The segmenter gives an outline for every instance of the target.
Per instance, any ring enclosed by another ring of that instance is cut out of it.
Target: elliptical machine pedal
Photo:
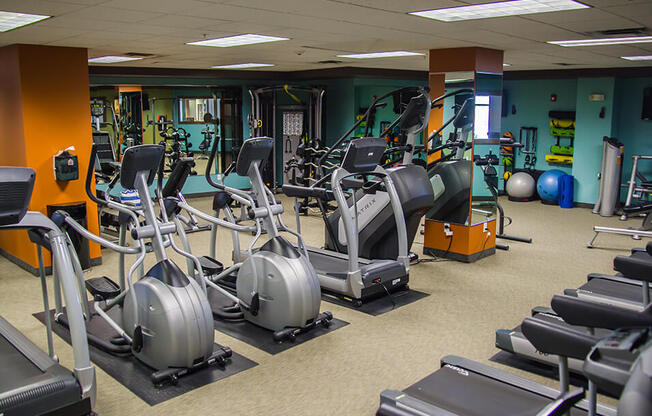
[[[85,281],[85,285],[87,290],[91,293],[96,301],[104,301],[112,299],[116,297],[120,294],[121,290],[118,284],[108,277],[106,276],[102,276],[100,277],[92,278]]]

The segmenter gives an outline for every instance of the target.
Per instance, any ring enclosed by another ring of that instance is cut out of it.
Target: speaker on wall
[[[643,93],[643,97],[642,112],[641,119],[649,121],[652,120],[652,86],[644,89]]]

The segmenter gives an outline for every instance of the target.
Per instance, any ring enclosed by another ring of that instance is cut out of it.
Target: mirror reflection
[[[471,218],[470,224],[473,225],[491,220],[496,218],[496,207],[498,192],[498,174],[501,161],[500,156],[501,119],[502,107],[502,74],[477,73],[475,79],[475,90],[473,162]]]
[[[472,160],[471,148],[474,131],[474,74],[470,72],[446,73],[446,83],[445,94],[433,100],[433,112],[440,112],[443,123],[439,126],[429,126],[433,131],[429,137],[429,147],[428,170],[430,179],[435,195],[435,204],[426,215],[428,219],[457,224],[468,224],[470,208]]]

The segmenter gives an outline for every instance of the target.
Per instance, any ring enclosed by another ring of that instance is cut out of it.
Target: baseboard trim
[[[0,255],[6,258],[13,263],[33,275],[37,277],[39,276],[39,269],[33,266],[3,249],[0,247]],[[90,263],[92,267],[97,266],[102,264],[102,257],[90,258]],[[52,267],[48,265],[45,269],[45,275],[52,275]]]

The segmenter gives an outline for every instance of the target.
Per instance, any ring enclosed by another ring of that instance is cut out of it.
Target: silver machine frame
[[[637,185],[636,181],[637,177],[643,180],[642,175],[638,171],[639,160],[648,160],[652,161],[652,155],[632,155],[632,171],[628,187],[628,191],[625,206],[630,206],[634,197],[642,198],[645,194],[648,198],[652,193],[652,188],[641,185]],[[623,221],[627,219],[627,214],[623,212],[620,218]]]
[[[389,196],[397,229],[397,237],[399,243],[397,261],[405,267],[405,274],[409,274],[410,259],[408,254],[406,226],[401,203],[398,194],[389,174],[381,166],[377,166],[373,171],[360,172],[352,173],[341,167],[337,168],[332,174],[331,181],[331,187],[336,199],[340,216],[344,224],[348,250],[348,268],[346,280],[331,277],[327,275],[319,275],[321,286],[341,293],[350,292],[357,298],[361,298],[364,287],[360,267],[360,262],[358,252],[359,235],[357,210],[349,210],[342,183],[345,179],[357,176],[375,176],[382,180]]]
[[[81,270],[78,259],[74,251],[74,247],[65,233],[60,230],[54,222],[38,211],[28,211],[19,223],[2,226],[0,229],[36,229],[47,230],[47,238],[51,247],[53,284],[55,288],[55,298],[60,313],[66,314],[69,323],[70,335],[70,341],[73,351],[73,372],[80,386],[82,398],[90,398],[92,407],[94,407],[97,389],[95,368],[90,361],[89,348],[86,333],[85,315],[88,310],[84,305],[80,296],[76,270]],[[46,277],[41,246],[37,245],[39,268],[45,311],[45,321],[49,356],[56,361],[58,361],[54,353],[53,344],[52,327],[49,310],[49,306]],[[66,307],[65,313],[62,307],[62,294]]]

